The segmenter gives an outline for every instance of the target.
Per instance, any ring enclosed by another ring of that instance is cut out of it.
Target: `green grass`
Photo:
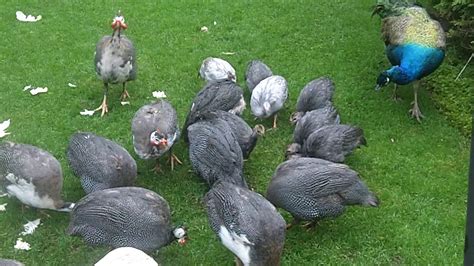
[[[269,132],[259,143],[245,166],[248,182],[256,191],[264,193],[273,171],[282,160],[285,147],[291,141],[292,129],[287,119],[294,108],[299,91],[309,80],[328,74],[336,83],[335,103],[343,122],[362,126],[369,144],[350,157],[347,163],[358,172],[381,200],[380,209],[352,207],[338,219],[322,221],[314,231],[307,232],[299,227],[288,230],[283,257],[283,265],[346,264],[458,264],[462,263],[465,218],[468,158],[468,142],[455,128],[451,127],[435,107],[425,90],[420,95],[421,107],[426,117],[421,125],[409,119],[407,111],[412,100],[411,86],[402,89],[403,102],[392,102],[390,87],[378,93],[373,90],[378,72],[388,67],[379,35],[379,20],[370,18],[372,1],[333,1],[278,2],[274,3],[254,2],[154,3],[142,1],[118,4],[114,1],[21,1],[3,1],[0,11],[0,66],[0,121],[11,118],[10,134],[5,140],[33,144],[49,151],[61,161],[64,175],[63,197],[69,201],[78,201],[84,194],[78,180],[67,166],[65,152],[69,137],[76,131],[91,131],[121,143],[137,159],[139,178],[137,184],[157,192],[168,200],[173,210],[173,221],[188,225],[191,241],[183,248],[174,243],[152,256],[163,265],[233,265],[233,256],[220,243],[209,227],[201,199],[207,188],[191,170],[186,146],[181,140],[174,151],[184,162],[173,172],[167,170],[158,176],[150,171],[154,162],[139,160],[132,150],[130,122],[137,108],[152,101],[151,90],[165,90],[168,98],[177,109],[182,125],[192,99],[204,84],[196,75],[202,60],[209,56],[221,57],[232,63],[238,73],[238,83],[246,90],[243,76],[247,62],[256,58],[264,60],[276,74],[284,76],[289,83],[290,97],[279,118],[279,129]],[[14,199],[1,198],[0,203],[8,203],[7,211],[0,213],[0,257],[17,259],[28,265],[91,265],[107,253],[107,248],[87,247],[80,238],[64,234],[69,221],[68,214],[24,208]],[[111,88],[108,115],[104,118],[79,116],[79,110],[97,108],[102,98],[102,85],[95,75],[92,61],[95,44],[102,35],[109,34],[111,18],[118,9],[122,9],[129,27],[127,34],[135,43],[138,53],[139,79],[130,83],[131,105],[122,107],[119,102],[120,86]],[[37,218],[42,218],[42,224],[34,235],[22,237],[33,246],[30,251],[16,251],[13,247],[23,224]],[[36,23],[21,23],[15,20],[15,10],[42,15],[44,19]],[[49,93],[33,97],[21,90],[27,84],[49,87]],[[247,109],[244,116],[251,125],[256,123]],[[208,34],[198,31],[203,24],[209,27]],[[78,84],[77,88],[68,88],[67,82]],[[235,52],[235,55],[222,55],[221,52]],[[264,121],[264,126],[270,126],[270,121]],[[289,214],[282,212],[288,222]]]

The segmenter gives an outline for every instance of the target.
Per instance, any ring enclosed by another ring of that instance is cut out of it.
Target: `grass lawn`
[[[378,93],[374,91],[375,80],[380,71],[388,67],[379,35],[379,19],[370,17],[373,0],[351,1],[332,0],[276,3],[252,2],[201,3],[134,1],[119,4],[115,1],[23,1],[3,1],[0,10],[0,122],[11,118],[10,135],[2,140],[33,144],[49,151],[61,162],[64,174],[63,197],[69,201],[78,201],[84,194],[79,181],[68,168],[65,153],[69,137],[76,131],[90,131],[121,143],[137,160],[139,175],[137,184],[157,192],[169,201],[175,222],[188,225],[190,240],[187,246],[181,248],[175,243],[152,255],[162,265],[233,265],[233,256],[220,243],[209,227],[201,199],[207,187],[191,170],[187,149],[181,139],[174,151],[184,162],[171,173],[166,165],[163,174],[157,175],[150,171],[154,162],[140,160],[133,152],[130,123],[135,112],[139,107],[152,101],[152,90],[164,90],[177,111],[182,125],[194,95],[205,83],[196,76],[201,62],[207,56],[221,57],[232,63],[238,73],[237,81],[250,97],[243,81],[247,62],[256,58],[262,59],[277,74],[284,76],[288,80],[290,96],[285,109],[280,113],[278,129],[267,132],[245,165],[248,183],[258,192],[264,193],[274,169],[282,162],[285,148],[292,138],[292,128],[288,121],[300,90],[309,80],[328,74],[336,84],[335,104],[341,115],[342,122],[358,125],[364,129],[368,144],[348,159],[347,164],[357,171],[382,201],[379,209],[351,207],[339,219],[322,221],[316,229],[308,232],[303,228],[295,227],[288,231],[282,265],[348,264],[461,264],[463,253],[469,147],[468,140],[446,122],[436,109],[424,89],[420,96],[421,108],[426,117],[421,125],[408,118],[408,111],[413,96],[411,86],[401,89],[402,102],[391,101],[391,86]],[[28,265],[91,265],[105,255],[109,248],[86,246],[81,238],[66,236],[69,214],[25,208],[15,199],[0,198],[0,204],[8,203],[6,212],[0,212],[0,257],[16,259]],[[104,35],[111,33],[110,23],[117,9],[122,10],[129,28],[126,33],[134,41],[138,54],[138,78],[128,86],[131,97],[130,105],[120,106],[121,86],[113,86],[109,94],[109,114],[103,118],[79,116],[80,110],[97,108],[102,99],[102,82],[96,77],[92,61],[96,42]],[[17,251],[13,247],[23,224],[40,217],[43,222],[33,235],[22,237],[32,245],[30,251]],[[17,9],[33,15],[41,14],[44,18],[36,23],[21,23],[14,18]],[[29,84],[49,87],[49,93],[35,96],[21,90]],[[248,107],[244,116],[251,125],[255,123]],[[208,26],[209,33],[200,32],[201,26]],[[272,126],[270,119],[263,122],[266,127]],[[68,82],[77,84],[77,88],[67,87]],[[290,221],[290,216],[282,211],[286,220]],[[236,52],[223,56],[222,52]]]

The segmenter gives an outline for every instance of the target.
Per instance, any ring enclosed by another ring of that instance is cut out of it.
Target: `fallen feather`
[[[130,102],[128,101],[122,101],[121,103],[122,107],[124,105],[130,105]]]
[[[86,116],[91,116],[96,112],[93,110],[89,110],[85,109],[84,111],[80,112],[81,115]]]
[[[28,250],[32,249],[30,248],[30,244],[26,242],[24,242],[23,243],[22,238],[18,238],[14,247],[15,249],[24,250]]]
[[[10,126],[10,119],[9,119],[1,123],[0,124],[0,138],[4,137],[5,136],[11,134],[7,132],[6,133],[6,129]]]
[[[31,89],[33,87],[30,85],[28,85],[24,87],[23,90],[24,91]]]
[[[214,20],[213,25],[217,25],[217,22],[215,21]]]
[[[22,235],[28,235],[33,234],[35,230],[40,224],[40,220],[39,218],[33,221],[28,221],[28,223],[24,224],[24,231],[19,234]]]
[[[152,94],[153,98],[154,97],[158,99],[164,98],[168,97],[166,96],[164,91],[153,91]]]
[[[6,209],[7,203],[3,203],[5,204],[0,204],[0,211],[6,211]]]
[[[200,32],[208,32],[208,27],[204,26],[202,26],[200,30],[202,31]]]
[[[396,141],[392,138],[391,137],[391,142],[394,143]]]
[[[76,88],[77,86],[77,85],[70,83],[68,83],[68,86],[72,88]]]
[[[36,95],[42,93],[44,93],[48,92],[48,88],[47,87],[41,88],[43,87],[38,87],[30,90],[31,95]]]
[[[35,16],[37,17],[30,15],[26,16],[22,11],[18,11],[17,10],[16,15],[17,20],[24,22],[34,22],[38,21],[42,19],[42,17],[41,15]]]
[[[221,52],[221,54],[226,55],[233,55],[236,53],[234,52]]]

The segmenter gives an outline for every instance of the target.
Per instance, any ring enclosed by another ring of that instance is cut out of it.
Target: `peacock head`
[[[156,147],[161,150],[165,150],[166,149],[168,145],[168,141],[167,137],[162,134],[160,130],[157,129],[150,134],[150,144],[155,147]]]
[[[117,15],[114,18],[112,22],[111,26],[114,31],[117,30],[124,30],[128,28],[127,23],[126,25],[125,20],[121,13],[121,11],[118,11]]]
[[[390,81],[390,77],[387,71],[384,71],[379,75],[377,79],[376,84],[375,90],[378,91],[383,87],[387,85]]]

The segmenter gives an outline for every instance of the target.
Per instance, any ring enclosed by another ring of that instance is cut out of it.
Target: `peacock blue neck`
[[[387,55],[391,62],[394,66],[387,70],[389,76],[391,81],[401,85],[408,84],[415,80],[418,80],[430,74],[439,67],[443,60],[445,54],[444,50],[417,44],[411,44],[395,45],[388,45],[386,48]]]

